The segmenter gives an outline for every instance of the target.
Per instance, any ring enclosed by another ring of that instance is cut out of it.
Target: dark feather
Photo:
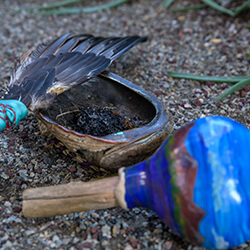
[[[55,76],[55,69],[53,68],[47,68],[39,71],[36,78],[32,79],[33,77],[32,75],[31,79],[27,81],[31,81],[35,80],[35,83],[34,81],[33,86],[31,86],[29,91],[23,99],[21,99],[21,101],[30,105],[32,98],[39,98],[48,88],[54,80]]]
[[[67,34],[60,37],[47,45],[43,44],[38,46],[35,52],[29,53],[28,57],[22,60],[22,64],[13,75],[9,90],[4,99],[19,99],[31,110],[35,110],[45,106],[50,105],[56,95],[67,89],[79,84],[103,72],[112,62],[115,59],[137,44],[146,40],[145,37],[134,36],[121,38],[110,38],[94,37],[88,34],[73,35]]]
[[[28,76],[34,74],[39,70],[43,68],[45,64],[48,60],[48,57],[43,57],[39,58],[35,60],[31,63],[23,70],[21,76],[20,74],[19,80],[20,82]]]
[[[32,98],[37,95],[33,93],[39,93],[39,89],[41,88],[44,83],[47,76],[48,76],[48,72],[44,71],[43,71],[37,79],[34,79],[26,80],[30,83],[32,83],[32,86],[26,91],[26,95],[21,97],[20,101],[21,101],[27,105],[30,105]]]
[[[82,67],[66,78],[62,80],[69,83],[73,83],[75,82],[80,83],[79,79],[85,79],[85,80],[89,79],[94,76],[97,75],[102,72],[109,66],[110,62],[110,60],[102,56],[101,56],[94,60],[85,67]]]
[[[82,68],[84,68],[88,66],[93,60],[96,60],[96,56],[94,54],[90,53],[86,54],[79,54],[75,61],[72,63],[70,67],[67,67],[62,70],[62,68],[58,66],[59,67],[56,67],[57,76],[56,77],[58,81],[64,81],[63,79],[70,76],[75,72]]]
[[[62,54],[56,56],[52,54],[51,53],[52,57],[51,60],[50,60],[46,63],[46,67],[55,67],[61,63],[64,58],[64,55]]]
[[[56,53],[56,52],[67,39],[70,35],[71,34],[66,34],[57,39],[51,42],[41,54],[40,56],[49,55],[47,54],[52,54]]]
[[[87,39],[91,37],[91,35],[77,35],[79,36],[74,36],[67,41],[57,50],[56,54],[62,53],[67,51],[71,51],[80,43],[81,43]]]
[[[107,39],[103,39],[105,40],[99,42],[98,44],[94,45],[90,48],[89,47],[88,52],[91,52],[99,55],[100,54],[109,49],[113,46],[114,46],[118,43],[124,39],[125,38],[111,38]]]
[[[58,75],[66,69],[69,68],[80,59],[80,57],[82,54],[78,52],[66,52],[61,55],[63,55],[63,59],[60,64],[59,64],[55,66],[56,68],[56,75]]]

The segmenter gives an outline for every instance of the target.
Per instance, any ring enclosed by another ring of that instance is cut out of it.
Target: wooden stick
[[[118,206],[115,196],[115,190],[119,182],[119,177],[117,176],[96,181],[91,181],[86,183],[80,182],[73,182],[68,184],[62,185],[29,189],[25,190],[23,194],[23,215],[26,217],[44,217],[67,214],[70,213],[90,210],[97,209],[103,209]]]

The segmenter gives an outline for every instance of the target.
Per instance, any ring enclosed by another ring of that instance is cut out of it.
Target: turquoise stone
[[[13,124],[14,125],[18,125],[21,119],[23,119],[28,113],[28,111],[26,107],[22,102],[15,100],[0,100],[0,132],[6,128],[7,127]]]

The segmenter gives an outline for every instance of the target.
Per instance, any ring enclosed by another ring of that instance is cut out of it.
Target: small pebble
[[[4,204],[5,207],[11,207],[13,205],[8,201],[7,200]]]

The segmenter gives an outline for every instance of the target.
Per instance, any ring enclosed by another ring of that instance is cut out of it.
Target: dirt
[[[46,42],[66,33],[88,33],[98,36],[122,36],[135,35],[148,36],[148,41],[137,46],[123,56],[112,63],[109,70],[136,84],[156,96],[173,116],[175,130],[193,120],[204,116],[219,115],[232,118],[250,128],[250,91],[249,86],[233,93],[219,103],[215,103],[215,98],[232,85],[225,83],[203,82],[170,78],[168,74],[169,70],[202,75],[229,76],[250,75],[249,43],[250,39],[249,20],[249,11],[235,18],[219,13],[211,8],[207,8],[185,12],[170,12],[173,9],[202,3],[198,0],[182,1],[175,1],[168,10],[161,10],[162,0],[134,0],[115,8],[88,14],[53,16],[42,16],[38,12],[18,11],[22,8],[27,8],[45,4],[42,0],[31,1],[3,0],[0,3],[0,96],[4,96],[16,59],[42,42]],[[31,219],[22,216],[22,204],[18,197],[22,197],[22,192],[30,187],[47,186],[63,184],[73,181],[88,181],[101,175],[90,167],[76,162],[60,151],[50,146],[50,140],[41,135],[36,119],[30,114],[18,127],[0,135],[1,153],[0,162],[0,249],[120,249],[160,249],[185,250],[200,249],[174,235],[155,214],[144,208],[136,208],[128,211],[118,208],[77,213],[61,216]],[[111,0],[101,1],[84,1],[76,7],[94,6]],[[235,249],[249,249],[250,244],[247,242]],[[58,0],[49,0],[48,3],[54,3]]]

